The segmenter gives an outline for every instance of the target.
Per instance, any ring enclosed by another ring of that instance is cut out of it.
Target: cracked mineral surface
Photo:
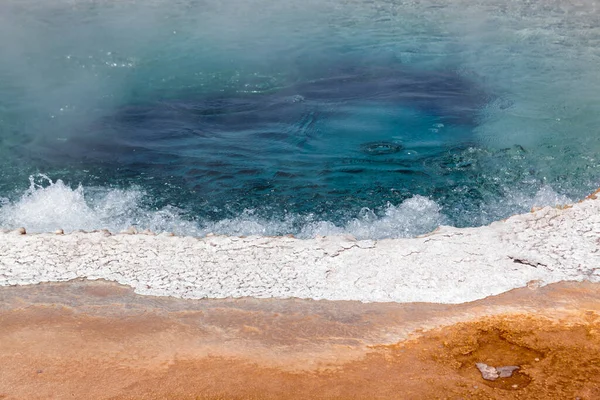
[[[130,286],[139,294],[193,298],[257,297],[298,298],[376,302],[418,302],[459,303],[484,298],[535,282],[539,285],[562,281],[600,281],[600,202],[593,194],[588,199],[563,209],[548,207],[477,228],[442,227],[431,233],[418,238],[357,241],[351,237],[321,237],[304,241],[290,237],[241,237],[209,236],[201,238],[133,233],[111,234],[107,231],[48,234],[28,234],[18,231],[0,233],[0,286],[23,285],[80,278],[109,280]]]

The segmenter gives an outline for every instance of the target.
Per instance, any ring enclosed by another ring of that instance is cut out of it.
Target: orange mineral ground
[[[372,303],[265,299],[190,300],[135,295],[130,289],[107,281],[80,281],[0,288],[0,399],[600,399],[600,284],[565,282],[538,288],[536,284],[493,297],[461,305]],[[475,366],[478,361],[493,366],[515,365],[521,368],[510,377],[487,382]]]

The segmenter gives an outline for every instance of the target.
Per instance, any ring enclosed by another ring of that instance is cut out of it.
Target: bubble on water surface
[[[397,153],[404,148],[401,144],[390,142],[372,142],[366,143],[361,145],[361,151],[366,154],[371,155],[381,155]]]

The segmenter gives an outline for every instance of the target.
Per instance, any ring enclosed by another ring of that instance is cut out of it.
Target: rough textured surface
[[[515,371],[521,368],[518,366],[507,366],[495,367],[479,362],[475,364],[481,373],[483,379],[487,380],[494,381],[500,378],[507,378],[511,377],[514,371]]]
[[[71,280],[79,277],[110,280],[133,287],[136,293],[187,298],[263,297],[374,301],[458,303],[478,299],[523,286],[532,281],[544,284],[565,280],[599,282],[600,278],[600,201],[591,196],[584,201],[564,209],[548,207],[483,227],[463,229],[442,227],[430,234],[418,238],[374,241],[358,241],[348,237],[330,237],[302,240],[289,237],[235,237],[213,236],[199,238],[144,234],[125,234],[111,235],[107,232],[32,235],[14,231],[0,234],[0,286],[34,284],[42,282]]]
[[[304,300],[250,299],[194,300],[134,295],[131,289],[103,281],[75,281],[71,282],[0,288],[0,400],[71,399],[213,399],[493,399],[504,400],[521,399],[600,399],[600,283],[558,283],[539,288],[524,288],[468,304],[455,305],[341,302]],[[497,366],[519,366],[510,376],[492,381],[484,380],[475,363]]]

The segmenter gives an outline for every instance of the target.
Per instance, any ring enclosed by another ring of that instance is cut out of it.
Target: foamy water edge
[[[135,186],[126,189],[118,188],[71,186],[59,179],[54,181],[42,173],[29,177],[30,187],[12,201],[0,198],[0,228],[11,229],[26,227],[28,232],[40,233],[61,230],[67,232],[106,229],[112,232],[122,232],[133,226],[139,231],[148,230],[158,233],[171,232],[177,235],[201,237],[210,234],[220,234],[230,236],[279,236],[293,233],[297,238],[310,239],[319,236],[351,235],[358,239],[379,239],[413,237],[430,232],[442,225],[449,225],[449,218],[445,215],[443,207],[431,198],[415,195],[396,205],[388,204],[377,210],[366,208],[341,224],[319,218],[309,213],[302,215],[290,213],[284,216],[266,218],[255,210],[245,210],[236,216],[215,221],[196,221],[189,218],[185,211],[170,205],[159,209],[148,207],[144,190]],[[500,199],[494,204],[488,204],[479,213],[490,222],[535,207],[559,205],[573,203],[572,199],[557,193],[549,186],[542,186],[533,197],[514,192]],[[472,223],[476,226],[482,223]]]
[[[139,294],[187,298],[268,297],[340,300],[358,300],[368,302],[421,302],[460,303],[478,299],[528,285],[541,285],[561,281],[583,281],[600,282],[600,201],[593,195],[583,201],[564,208],[547,207],[478,228],[455,228],[442,226],[432,233],[414,238],[373,240],[357,240],[351,236],[332,236],[301,240],[293,237],[235,236],[178,237],[167,234],[111,234],[107,231],[77,232],[70,234],[22,234],[19,230],[0,233],[0,286],[22,285],[71,280],[79,278],[108,280],[131,286]]]

